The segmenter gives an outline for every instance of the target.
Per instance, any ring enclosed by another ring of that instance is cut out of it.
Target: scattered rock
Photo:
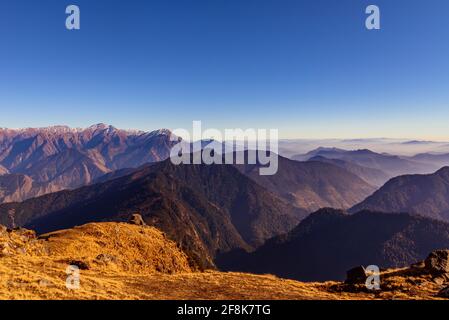
[[[83,261],[77,260],[70,260],[66,262],[70,265],[76,266],[81,270],[86,270],[90,269],[90,267],[88,263]]]
[[[368,275],[367,274],[365,268],[362,266],[358,266],[347,271],[347,277],[345,283],[348,284],[358,284],[365,283]]]
[[[432,274],[436,274],[437,275],[442,274],[449,273],[449,250],[436,250],[432,252],[431,252],[429,256],[426,258],[425,262],[425,266],[428,271]]]
[[[8,242],[2,242],[4,243],[0,243],[0,257],[3,257],[10,256],[12,253],[11,247]]]
[[[26,229],[24,228],[16,228],[11,231],[12,232],[22,238],[23,241],[25,241],[37,238],[36,233],[35,231]]]
[[[443,285],[446,281],[443,277],[436,277],[432,279],[435,284],[439,285]]]
[[[130,225],[131,224],[142,226],[146,226],[146,224],[143,219],[141,215],[139,214],[133,214],[129,221]]]
[[[96,257],[95,261],[102,264],[116,263],[117,262],[117,258],[115,256],[107,254],[101,254]]]
[[[449,299],[449,286],[447,287],[446,287],[439,291],[438,296],[441,297]]]

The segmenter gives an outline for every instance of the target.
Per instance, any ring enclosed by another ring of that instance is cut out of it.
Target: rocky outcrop
[[[0,224],[0,257],[7,257],[12,256],[18,254],[26,255],[37,250],[41,252],[40,248],[30,245],[32,243],[36,240],[36,234],[34,231],[22,228],[10,229]]]
[[[362,266],[357,266],[347,271],[347,276],[345,282],[347,284],[356,284],[365,283],[366,280],[368,275],[366,272],[365,268]]]
[[[444,298],[449,299],[449,286],[446,287],[439,291],[438,296]]]
[[[139,214],[133,214],[130,219],[129,222],[130,224],[142,226],[146,226],[146,224],[143,219],[141,215]]]
[[[430,253],[425,261],[421,261],[413,264],[408,268],[392,269],[381,269],[378,275],[378,287],[368,287],[366,281],[371,274],[362,266],[357,266],[347,271],[347,277],[345,282],[336,284],[331,286],[330,291],[362,294],[363,293],[373,293],[377,298],[396,295],[403,296],[405,295],[419,297],[422,293],[419,291],[426,292],[427,299],[449,298],[449,270],[447,267],[448,250],[435,250]]]
[[[425,261],[425,268],[432,274],[437,275],[441,275],[448,274],[449,276],[449,250],[436,250],[432,252],[431,252]]]

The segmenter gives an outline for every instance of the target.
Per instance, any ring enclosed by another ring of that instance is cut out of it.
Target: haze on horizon
[[[0,5],[0,38],[3,48],[0,52],[0,127],[15,128],[66,125],[73,127],[87,127],[101,121],[118,127],[149,131],[161,128],[191,128],[193,120],[201,120],[206,128],[279,128],[281,138],[327,139],[392,138],[415,140],[449,141],[447,122],[449,118],[449,22],[446,17],[449,2],[441,0],[374,1],[381,9],[381,31],[369,31],[364,28],[365,9],[372,1],[276,0],[246,1],[231,0],[159,1],[113,1],[107,6],[98,1],[75,0],[81,11],[81,31],[65,30],[65,3],[55,0],[49,0],[36,6],[31,0],[2,1]]]

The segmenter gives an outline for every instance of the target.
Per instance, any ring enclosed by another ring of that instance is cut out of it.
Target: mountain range
[[[439,167],[449,166],[449,154],[447,153],[421,153],[409,158],[414,161],[418,161],[422,163],[426,163]]]
[[[238,169],[260,185],[277,194],[292,204],[309,212],[312,212],[324,207],[330,207],[346,209],[361,201],[374,192],[376,188],[369,184],[358,176],[342,167],[329,163],[317,161],[308,161],[304,162],[292,160],[279,156],[278,161],[278,172],[274,175],[259,175],[259,165],[237,165]]]
[[[380,154],[367,149],[353,150],[347,150],[336,148],[328,148],[320,147],[305,154],[292,156],[292,159],[303,161],[309,160],[318,156],[327,159],[340,160],[363,167],[377,170],[379,178],[375,180],[371,180],[374,185],[379,185],[382,181],[385,182],[390,178],[406,174],[418,174],[431,173],[442,167],[435,162],[427,161],[421,161],[420,157],[416,158],[410,157],[403,157],[384,153]]]
[[[318,155],[311,158],[307,161],[318,161],[332,164],[342,168],[356,175],[369,184],[377,188],[381,186],[390,179],[389,175],[381,170],[373,168],[361,166],[355,163],[339,159],[332,159],[323,157]]]
[[[72,129],[68,127],[61,126],[33,129],[0,129],[0,202],[20,201],[51,192],[79,187],[90,183],[97,178],[112,171],[124,168],[137,167],[146,163],[164,160],[168,157],[171,147],[176,142],[170,141],[171,131],[164,129],[149,132],[121,130],[105,124],[98,124],[85,129]]]
[[[71,129],[67,127],[53,127],[38,129],[0,129],[0,223],[10,228],[25,227],[35,230],[40,234],[73,227],[92,222],[124,222],[138,212],[145,223],[161,230],[186,253],[190,264],[203,269],[214,268],[259,273],[271,273],[284,277],[310,281],[342,278],[346,270],[358,264],[377,264],[387,267],[401,267],[420,259],[428,252],[439,247],[449,247],[447,223],[438,220],[449,222],[449,167],[439,169],[446,159],[444,154],[420,154],[414,157],[396,156],[364,150],[349,151],[336,148],[320,148],[291,159],[279,156],[277,174],[265,176],[260,175],[260,163],[240,165],[174,165],[168,158],[175,141],[170,141],[171,131],[164,129],[148,132],[122,130],[102,124],[83,129]],[[433,168],[439,168],[434,174],[403,174],[411,172],[427,172]]]
[[[213,266],[216,254],[239,248],[250,251],[263,244],[265,240],[290,230],[309,213],[314,209],[329,205],[339,208],[348,208],[363,199],[373,191],[372,187],[353,174],[337,166],[320,162],[299,162],[279,157],[279,170],[275,176],[259,176],[258,165],[173,165],[169,159],[137,168],[118,170],[98,178],[96,183],[72,190],[60,191],[17,203],[7,203],[0,205],[0,223],[10,227],[27,226],[41,233],[67,228],[89,222],[102,221],[126,221],[132,213],[139,212],[148,224],[155,226],[167,233],[169,237],[180,245],[196,263],[205,267]]]
[[[432,141],[401,139],[376,138],[367,138],[363,139],[283,139],[279,140],[279,154],[290,158],[296,155],[304,155],[312,150],[325,147],[329,149],[334,148],[345,150],[363,150],[368,149],[380,154],[386,154],[397,155],[405,158],[420,154],[445,154],[449,153],[449,143],[446,141]]]
[[[278,196],[255,183],[231,165],[173,165],[169,159],[158,163],[148,165],[130,174],[104,182],[70,191],[62,191],[46,195],[19,203],[7,203],[0,206],[0,223],[11,227],[18,226],[29,226],[40,233],[62,229],[89,222],[100,221],[127,221],[130,215],[137,212],[141,214],[146,222],[166,232],[170,238],[174,240],[199,264],[205,267],[213,265],[213,258],[217,251],[227,251],[237,247],[249,250],[263,243],[266,239],[289,230],[293,227],[308,213],[290,204]]]

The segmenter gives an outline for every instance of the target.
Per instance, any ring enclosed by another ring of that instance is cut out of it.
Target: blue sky
[[[445,0],[230,0],[41,0],[0,0],[0,127],[44,126],[58,124],[82,127],[99,122],[106,122],[122,128],[134,128],[148,130],[159,128],[191,128],[192,120],[202,120],[204,127],[223,128],[279,128],[282,138],[344,138],[385,137],[431,139],[449,139],[449,18],[449,2]],[[381,10],[381,31],[369,31],[364,28],[365,9],[368,4],[377,4]],[[70,4],[79,5],[81,12],[81,31],[65,30],[65,7]]]

